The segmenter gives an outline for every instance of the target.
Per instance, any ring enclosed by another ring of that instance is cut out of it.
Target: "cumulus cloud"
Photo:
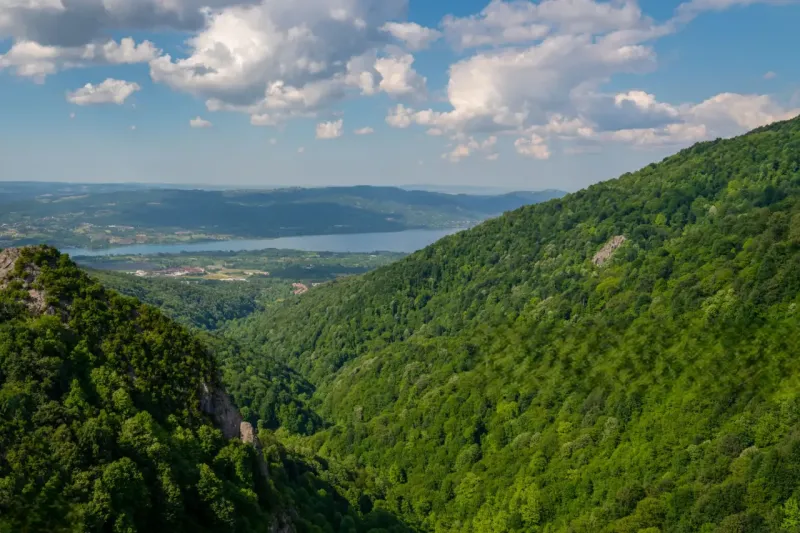
[[[524,156],[542,160],[549,159],[551,154],[550,151],[543,138],[535,134],[531,135],[531,136],[517,139],[514,144],[517,153]]]
[[[727,113],[712,99],[697,105],[658,102],[654,95],[634,89],[610,95],[603,87],[617,75],[647,73],[658,65],[653,43],[702,13],[755,4],[785,4],[793,0],[686,0],[666,22],[656,22],[641,11],[638,0],[492,0],[478,13],[466,17],[446,16],[437,30],[404,20],[409,0],[25,0],[0,0],[0,39],[12,44],[0,58],[0,68],[42,83],[48,75],[67,69],[100,65],[148,63],[152,80],[204,100],[209,111],[246,112],[255,126],[276,126],[291,118],[312,116],[349,96],[385,93],[406,103],[392,108],[385,121],[395,128],[423,127],[432,135],[448,136],[457,142],[452,152],[475,154],[469,139],[507,135],[520,140],[517,149],[542,154],[554,137],[584,144],[601,140],[646,145],[702,138],[743,128],[742,123],[759,123],[766,117],[780,117],[789,112],[765,96],[717,95],[729,109]],[[427,95],[427,80],[414,69],[414,55],[442,37],[467,55],[450,67],[445,106],[433,110],[419,101]],[[152,42],[116,37],[141,30],[153,34],[173,29],[190,35],[180,55],[165,55]]]
[[[635,0],[624,0],[612,2],[598,2],[594,0],[546,0],[536,3],[525,0],[506,1],[493,0],[480,13],[466,17],[447,16],[443,21],[445,36],[457,48],[462,49],[534,42],[554,34],[596,34],[622,30],[647,29],[652,23],[643,16]]]
[[[11,38],[21,41],[32,41],[46,46],[76,47],[106,38],[109,31],[125,31],[170,29],[192,31],[200,29],[205,21],[204,9],[219,8],[237,4],[252,3],[256,0],[101,0],[0,0],[0,38]]]
[[[18,76],[31,78],[40,83],[48,76],[65,69],[100,65],[115,65],[141,63],[147,62],[157,57],[160,52],[150,41],[144,41],[138,44],[131,38],[125,38],[118,42],[112,40],[101,43],[92,43],[87,45],[74,47],[64,47],[45,45],[32,41],[22,41],[14,43],[6,54],[0,54],[0,69],[13,69]]]
[[[370,135],[374,133],[374,129],[370,127],[366,127],[355,130],[354,133],[357,135],[362,135],[360,136],[366,135]]]
[[[615,94],[604,93],[602,88],[613,77],[622,74],[642,74],[652,71],[658,63],[653,44],[657,39],[675,32],[688,19],[685,14],[720,9],[757,2],[741,0],[692,0],[678,9],[674,18],[660,24],[641,12],[636,0],[597,1],[593,0],[543,0],[536,3],[525,0],[492,0],[481,13],[466,17],[445,17],[442,26],[446,38],[459,50],[472,50],[471,55],[450,66],[446,110],[417,109],[398,104],[389,111],[385,121],[394,128],[424,127],[431,133],[463,138],[478,134],[516,135],[515,149],[520,155],[542,159],[550,157],[549,138],[555,137],[580,143],[604,141],[626,142],[641,145],[665,142],[680,144],[714,135],[738,133],[741,127],[733,115],[752,117],[751,123],[761,123],[768,117],[785,116],[781,111],[748,96],[742,101],[720,95],[730,107],[727,114],[720,106],[704,103],[697,107],[659,102],[654,95],[635,89]],[[460,142],[447,156],[450,160],[460,160],[472,153],[469,143]],[[738,113],[735,105],[755,105],[761,112]],[[712,116],[710,111],[703,113],[704,104],[724,116]]]
[[[412,67],[415,58],[411,54],[406,54],[398,57],[389,57],[377,59],[375,65],[375,70],[380,74],[381,78],[378,88],[391,96],[416,96],[420,97],[424,95],[426,91],[426,78],[419,75]]]
[[[587,141],[614,141],[641,147],[658,146],[684,146],[700,141],[723,137],[730,137],[773,122],[792,118],[800,114],[800,108],[787,108],[779,104],[767,95],[747,95],[731,93],[722,93],[697,104],[685,104],[673,107],[677,115],[676,120],[662,126],[598,131],[589,126],[584,126],[582,140]]]
[[[67,94],[67,101],[73,104],[81,106],[104,104],[112,104],[121,105],[134,93],[142,89],[137,83],[109,78],[99,84],[95,85],[88,83],[85,86]]]
[[[450,70],[447,97],[452,109],[446,112],[424,112],[393,117],[390,122],[405,128],[411,123],[453,131],[486,131],[521,128],[545,121],[549,113],[575,114],[576,103],[611,76],[618,73],[637,73],[649,71],[655,66],[655,54],[650,46],[632,43],[625,39],[608,37],[596,39],[589,35],[557,35],[533,46],[521,49],[514,48],[476,54],[453,65]]]
[[[773,79],[777,77],[777,73],[773,71],[767,71],[763,76],[763,77],[765,80],[769,80]]]
[[[768,95],[746,95],[731,93],[723,93],[708,99],[700,104],[691,107],[685,112],[691,121],[705,124],[713,134],[725,136],[756,128],[776,121],[789,119],[800,113],[800,109],[786,109],[774,101]]]
[[[341,137],[343,134],[343,121],[341,118],[340,120],[328,122],[319,123],[316,128],[316,138],[324,140],[335,139]]]
[[[574,97],[572,102],[580,120],[591,122],[595,128],[603,131],[610,130],[637,129],[663,126],[678,121],[680,113],[676,108],[669,104],[657,101],[655,96],[640,90],[631,90],[623,93],[611,94],[590,93]],[[555,123],[549,125],[555,128]]]
[[[402,16],[407,0],[342,0],[332,8],[330,3],[317,0],[299,0],[291,2],[264,0],[256,5],[234,6],[208,13],[203,29],[186,42],[190,53],[184,58],[173,58],[167,54],[151,62],[151,75],[154,81],[166,84],[175,89],[205,98],[209,109],[238,111],[260,116],[268,114],[273,122],[296,116],[306,116],[344,97],[348,90],[357,89],[368,95],[373,87],[371,57],[373,64],[376,50],[386,44],[390,36],[379,30],[385,23]]]
[[[442,33],[434,29],[425,27],[413,22],[400,23],[396,22],[389,22],[384,25],[381,30],[390,34],[391,36],[405,44],[407,48],[413,51],[419,51],[427,48],[434,42],[441,38]]]
[[[209,121],[202,118],[199,116],[190,120],[190,127],[199,129],[208,128],[212,127],[212,123]]]
[[[498,140],[496,136],[490,136],[482,141],[478,141],[474,137],[470,137],[462,142],[456,145],[450,152],[443,154],[442,158],[447,159],[455,164],[477,152],[490,152],[496,145]],[[490,157],[494,154],[489,154]]]

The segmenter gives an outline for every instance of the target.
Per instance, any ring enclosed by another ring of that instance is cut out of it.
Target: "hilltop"
[[[443,240],[396,263],[360,277],[337,281],[229,327],[226,335],[259,348],[294,369],[316,388],[311,403],[331,426],[306,437],[293,437],[295,444],[365,473],[359,487],[419,530],[438,532],[696,532],[797,531],[800,526],[800,392],[800,336],[800,118],[764,127],[738,138],[697,144],[661,162],[560,199],[519,209]]]

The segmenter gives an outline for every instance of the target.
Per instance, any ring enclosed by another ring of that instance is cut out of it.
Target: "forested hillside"
[[[222,365],[211,355],[209,338],[203,342],[153,308],[103,288],[55,250],[43,247],[0,251],[0,532],[112,532],[116,533],[197,532],[402,532],[408,530],[385,511],[354,508],[329,484],[319,479],[327,466],[290,453],[265,430],[256,438],[255,429],[244,421],[221,385],[221,373],[229,373],[226,358],[236,350],[231,344],[219,349]],[[289,426],[277,402],[292,400],[286,390],[276,390],[269,405],[277,420]],[[271,422],[265,407],[259,413],[263,427]],[[245,365],[248,359],[239,354],[236,360]]]
[[[438,532],[727,532],[800,531],[800,241],[800,123],[799,119],[765,127],[742,137],[699,144],[657,164],[545,204],[523,208],[442,241],[399,262],[359,278],[341,280],[234,325],[226,333],[286,363],[317,388],[311,403],[331,426],[307,437],[293,436],[294,444],[364,475],[359,488],[421,530]]]

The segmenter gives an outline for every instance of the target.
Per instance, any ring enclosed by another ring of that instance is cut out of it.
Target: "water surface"
[[[196,243],[152,245],[148,244],[124,246],[100,250],[74,248],[61,250],[73,257],[92,257],[118,255],[136,255],[177,254],[183,252],[196,253],[214,251],[251,251],[267,249],[286,249],[317,252],[368,253],[381,251],[388,252],[412,253],[425,247],[448,235],[461,231],[461,229],[444,229],[440,230],[408,230],[400,232],[323,235],[317,235],[268,239],[231,240]]]

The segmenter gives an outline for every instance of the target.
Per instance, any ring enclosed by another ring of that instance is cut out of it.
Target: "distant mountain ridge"
[[[93,241],[102,243],[151,241],[186,233],[195,233],[206,239],[249,238],[270,238],[288,236],[400,231],[408,229],[429,229],[464,227],[523,205],[551,199],[555,193],[513,193],[497,196],[452,195],[387,187],[358,187],[296,188],[256,191],[252,190],[142,189],[106,191],[95,193],[78,190],[71,194],[11,200],[0,204],[0,244],[13,245],[20,243],[43,242],[65,246],[91,245]]]

